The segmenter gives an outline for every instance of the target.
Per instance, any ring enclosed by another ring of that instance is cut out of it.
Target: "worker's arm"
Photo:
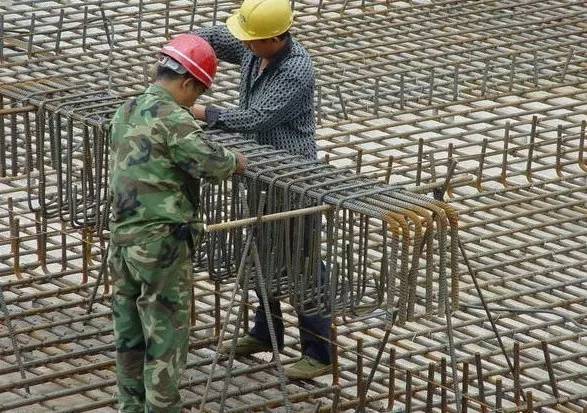
[[[229,32],[226,26],[213,26],[211,27],[205,27],[195,30],[194,33],[208,41],[211,45],[219,59],[227,62],[240,65],[247,50],[245,46]]]
[[[308,101],[307,94],[313,90],[314,82],[313,70],[309,61],[304,66],[288,65],[282,67],[272,80],[268,90],[260,101],[256,102],[246,109],[220,109],[209,105],[205,111],[205,120],[211,128],[217,128],[229,131],[244,132],[255,132],[267,130],[295,118],[308,109]],[[314,103],[310,99],[310,104]]]
[[[203,132],[189,113],[183,109],[177,109],[170,114],[162,125],[166,129],[167,143],[172,161],[180,168],[194,178],[205,178],[218,181],[228,177],[236,172],[241,172],[244,168],[243,159],[236,154],[216,144],[210,142],[202,138]]]

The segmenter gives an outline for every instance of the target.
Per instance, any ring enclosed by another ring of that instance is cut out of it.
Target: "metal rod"
[[[272,214],[264,215],[259,218],[256,217],[252,218],[246,218],[238,220],[215,224],[205,226],[204,231],[208,233],[228,231],[228,230],[250,226],[257,224],[258,222],[265,223],[293,218],[327,212],[334,208],[330,205],[321,205],[317,206],[304,208],[283,212],[276,213]]]

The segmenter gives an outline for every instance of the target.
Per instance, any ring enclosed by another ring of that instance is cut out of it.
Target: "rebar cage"
[[[292,2],[297,14],[293,33],[312,54],[317,74],[316,111],[321,162],[307,163],[217,133],[210,137],[258,155],[259,164],[248,176],[251,194],[265,189],[270,212],[314,204],[331,185],[350,188],[326,196],[335,209],[323,215],[320,237],[336,241],[321,245],[321,257],[327,257],[329,244],[341,262],[328,268],[338,296],[321,299],[316,282],[293,292],[308,291],[308,300],[293,300],[284,315],[287,331],[284,363],[295,362],[299,349],[293,309],[335,311],[337,328],[331,339],[338,355],[334,377],[312,382],[288,382],[288,398],[299,411],[585,411],[587,396],[585,353],[586,179],[585,147],[586,91],[586,9],[583,1],[542,0],[340,1],[305,0]],[[100,271],[105,249],[107,169],[107,121],[122,100],[141,92],[150,79],[152,62],[161,44],[175,34],[223,21],[239,4],[235,1],[134,0],[128,1],[11,1],[0,3],[0,171],[2,323],[0,327],[0,411],[114,411],[116,397],[108,277]],[[216,257],[211,267],[203,260],[194,280],[195,302],[188,365],[181,384],[186,406],[198,406],[214,354],[211,350],[223,325],[231,335],[235,312],[228,307],[232,278],[223,279],[235,255],[232,234],[218,234],[202,247],[201,258]],[[228,389],[224,390],[226,359],[220,359],[206,407],[210,411],[285,410],[273,362],[261,355],[235,360]],[[414,194],[443,187],[449,176],[443,207],[459,212],[458,235],[478,285],[474,284],[460,250],[455,254],[450,233],[441,247],[434,199]],[[222,64],[213,93],[205,100],[228,108],[237,101],[238,68]],[[244,216],[218,210],[219,201],[238,203],[230,186],[203,188],[211,223]],[[402,280],[397,280],[393,304],[377,293],[390,286],[394,237],[399,237],[398,261],[418,283],[404,282],[404,303],[400,306]],[[269,244],[262,252],[266,277],[274,277],[275,294],[292,295],[275,270],[285,262]],[[451,327],[437,311],[443,289],[447,298],[458,295],[459,309],[452,308]],[[374,309],[404,308],[394,325]],[[403,201],[415,215],[397,216],[383,213]],[[315,276],[319,256],[296,264]],[[260,231],[285,231],[286,221],[265,226]],[[389,343],[379,359],[377,351],[387,332]],[[243,291],[237,298],[254,305],[254,297]],[[306,280],[291,269],[293,287]],[[253,181],[254,173],[284,166]],[[446,268],[446,289],[440,288],[441,268]],[[448,336],[454,338],[454,357],[450,359]],[[489,316],[483,307],[476,286],[482,290]],[[96,289],[93,312],[86,311]],[[416,242],[417,224],[423,236]]]

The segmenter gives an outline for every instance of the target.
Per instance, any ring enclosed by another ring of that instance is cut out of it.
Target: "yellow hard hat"
[[[240,40],[245,41],[266,39],[281,35],[287,31],[291,26],[293,22],[293,14],[290,5],[289,0],[244,0],[238,12],[229,18],[226,23],[229,30],[233,36]]]

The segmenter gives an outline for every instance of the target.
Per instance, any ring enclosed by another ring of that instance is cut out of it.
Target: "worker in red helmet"
[[[127,101],[118,109],[111,122],[110,153],[111,237],[108,254],[108,265],[113,281],[113,299],[112,304],[116,351],[116,365],[119,393],[119,411],[127,413],[159,412],[176,413],[181,412],[181,401],[178,389],[179,381],[187,357],[192,295],[192,245],[199,240],[202,227],[195,202],[199,180],[203,178],[217,181],[244,170],[246,161],[242,156],[205,140],[201,129],[188,109],[203,92],[212,85],[218,63],[214,51],[206,41],[192,33],[176,37],[162,48],[154,82],[140,95]]]

